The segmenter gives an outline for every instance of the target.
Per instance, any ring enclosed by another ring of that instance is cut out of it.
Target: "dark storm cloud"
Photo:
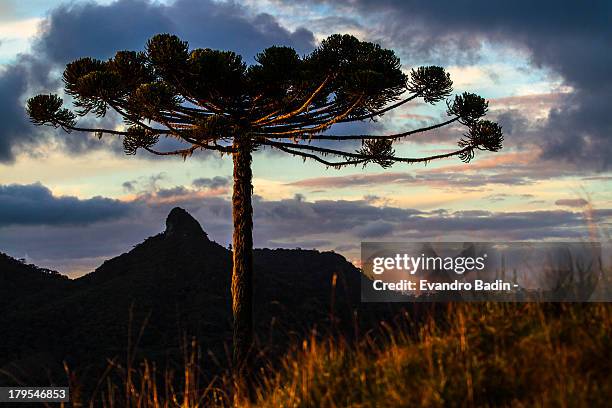
[[[206,47],[228,49],[234,50],[240,54],[249,62],[253,62],[252,58],[264,48],[273,45],[285,45],[294,47],[298,53],[304,53],[310,51],[314,45],[314,36],[312,32],[304,28],[298,28],[292,33],[280,25],[274,16],[266,13],[261,13],[254,16],[249,16],[248,9],[234,2],[217,2],[206,0],[179,0],[162,11],[176,24],[176,32],[185,38],[190,40],[190,45],[196,47]]]
[[[528,52],[534,66],[550,68],[564,79],[565,83],[574,89],[573,95],[566,97],[558,107],[551,112],[546,125],[540,131],[529,134],[533,143],[543,147],[543,158],[568,161],[581,168],[609,170],[612,162],[612,117],[608,101],[612,91],[610,72],[612,61],[612,2],[604,0],[585,2],[548,0],[535,2],[530,0],[499,2],[487,0],[443,1],[424,2],[413,0],[357,0],[313,1],[318,4],[325,3],[338,8],[338,14],[359,13],[365,18],[371,20],[375,34],[385,38],[388,43],[400,49],[402,54],[441,64],[456,62],[457,58],[472,61],[481,49],[482,41],[511,46]],[[513,136],[514,132],[506,126],[506,135]]]
[[[0,133],[0,162],[10,162],[14,160],[14,154],[13,149],[19,148],[31,143],[34,135],[30,125],[27,120],[23,106],[20,100],[14,96],[24,94],[26,87],[26,79],[23,74],[24,66],[20,63],[16,63],[9,66],[2,72],[0,72],[0,123],[4,123]]]
[[[42,24],[40,33],[34,41],[32,54],[18,56],[17,61],[0,70],[0,119],[4,125],[0,129],[0,163],[12,163],[16,154],[26,149],[30,151],[39,142],[55,136],[71,154],[78,154],[93,148],[109,147],[115,151],[121,152],[121,145],[116,140],[108,143],[100,143],[96,138],[77,133],[67,135],[57,130],[36,128],[29,123],[24,108],[25,98],[31,94],[54,91],[61,86],[60,77],[50,75],[51,71],[61,69],[71,60],[84,56],[106,59],[118,50],[127,49],[141,50],[152,35],[162,32],[174,33],[189,41],[191,47],[204,47],[224,49],[231,49],[243,55],[248,62],[252,62],[256,53],[271,45],[287,45],[295,47],[302,54],[314,46],[314,36],[309,30],[302,28],[290,31],[281,26],[275,18],[268,14],[254,14],[247,8],[232,2],[220,2],[208,0],[178,0],[168,5],[148,0],[119,0],[106,5],[92,3],[67,3],[52,10]],[[116,118],[102,120],[111,127]]]
[[[174,24],[163,12],[163,7],[151,3],[145,0],[120,0],[108,5],[100,5],[95,3],[71,4],[62,5],[51,11],[49,16],[42,25],[43,31],[41,35],[35,43],[35,50],[45,55],[48,60],[62,65],[79,57],[88,56],[99,58],[107,58],[113,55],[118,49],[142,49],[145,42],[151,35],[160,32],[174,32]]]
[[[75,197],[64,196],[58,197],[53,195],[49,189],[40,184],[22,185],[12,184],[14,185],[0,185],[0,227],[15,225],[85,225],[97,222],[111,220],[122,217],[128,214],[130,209],[129,205],[121,201],[100,197],[96,197],[89,199],[79,199]]]
[[[118,0],[106,6],[93,3],[77,4],[67,4],[52,11],[44,26],[44,33],[37,42],[36,48],[47,55],[52,60],[62,64],[85,55],[101,58],[111,57],[118,49],[143,49],[146,40],[156,33],[165,32],[173,33],[190,42],[190,48],[204,47],[235,50],[249,60],[264,47],[279,44],[293,46],[300,52],[304,52],[312,48],[314,41],[313,33],[301,27],[292,33],[280,25],[274,17],[268,14],[251,15],[247,8],[232,2],[219,2],[207,0],[177,0],[168,6],[147,0]]]
[[[24,103],[21,97],[27,90],[29,85],[38,87],[44,90],[52,88],[52,80],[50,80],[47,64],[29,55],[19,55],[16,61],[0,69],[0,124],[0,163],[13,162],[15,150],[31,147],[44,138],[44,134],[30,124],[25,111]]]

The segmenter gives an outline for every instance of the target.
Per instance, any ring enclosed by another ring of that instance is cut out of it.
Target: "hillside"
[[[82,368],[104,364],[107,358],[124,357],[128,349],[128,333],[132,332],[132,343],[146,321],[146,327],[135,351],[136,356],[161,361],[180,357],[179,349],[181,338],[195,336],[206,354],[209,350],[217,361],[227,361],[226,348],[231,340],[231,305],[230,295],[231,251],[209,239],[197,221],[182,209],[175,208],[168,215],[165,232],[149,238],[128,252],[105,262],[93,272],[73,281],[54,273],[44,273],[34,267],[7,260],[13,269],[2,268],[2,277],[11,295],[0,310],[0,325],[12,328],[6,332],[0,345],[0,368],[14,372],[17,365],[23,377],[44,373],[48,370],[59,373],[64,359],[72,367]],[[255,250],[254,300],[256,332],[263,350],[274,354],[296,337],[315,326],[324,332],[334,320],[334,327],[353,328],[353,312],[359,304],[360,272],[340,255],[334,253],[302,250]],[[337,287],[332,291],[333,274],[337,274]]]
[[[0,313],[8,309],[26,308],[31,305],[43,303],[45,299],[59,297],[73,286],[73,283],[66,277],[55,271],[41,268],[31,264],[27,264],[21,260],[17,260],[1,252],[0,253]]]

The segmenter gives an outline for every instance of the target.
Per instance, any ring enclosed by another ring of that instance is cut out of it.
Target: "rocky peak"
[[[187,211],[179,207],[175,207],[170,212],[166,220],[166,225],[165,236],[170,237],[195,237],[208,239],[207,235],[202,228],[196,219],[191,216]]]

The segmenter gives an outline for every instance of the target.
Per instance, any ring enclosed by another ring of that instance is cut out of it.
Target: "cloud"
[[[315,189],[349,188],[370,186],[395,185],[419,185],[432,188],[447,189],[474,189],[489,185],[507,185],[512,186],[533,184],[538,181],[550,179],[561,176],[570,176],[574,174],[574,168],[562,169],[558,167],[550,167],[548,163],[535,160],[537,151],[529,153],[499,153],[491,155],[469,164],[450,164],[432,169],[419,169],[409,172],[398,172],[388,171],[380,173],[361,173],[338,176],[324,176],[304,179],[287,183],[288,186]]]
[[[155,33],[174,31],[174,25],[168,16],[163,14],[163,7],[151,3],[145,0],[120,0],[106,5],[102,5],[91,2],[83,3],[68,3],[53,9],[42,24],[42,32],[34,44],[34,49],[38,52],[43,54],[49,62],[63,65],[77,58],[88,56],[99,58],[109,58],[119,49],[142,49],[147,39]]]
[[[333,244],[331,241],[322,239],[308,240],[300,240],[290,239],[286,241],[270,241],[271,247],[276,248],[281,248],[290,249],[294,248],[309,249],[316,249],[324,247],[328,247]]]
[[[170,205],[174,203],[179,206],[186,200],[200,200],[206,197],[227,196],[230,177],[222,177],[218,176],[211,178],[203,178],[195,179],[191,186],[178,185],[173,187],[162,188],[157,185],[158,181],[167,178],[162,172],[161,174],[150,177],[146,183],[145,188],[138,190],[135,201],[148,205]],[[136,181],[122,183],[125,190],[127,185],[132,188],[130,192],[136,192]]]
[[[3,10],[0,5],[0,20],[3,23],[0,27],[0,38],[4,40],[15,40],[26,39],[36,34],[38,26],[40,22],[40,18],[19,19],[2,21],[3,20],[2,16],[9,11]]]
[[[32,126],[27,117],[23,101],[21,97],[32,85],[44,89],[52,87],[52,82],[48,77],[47,65],[29,55],[19,55],[15,62],[0,68],[0,122],[2,126],[0,130],[0,163],[13,162],[16,151],[28,149],[46,139],[44,134],[39,129]]]
[[[38,183],[27,185],[0,185],[0,227],[15,225],[84,225],[110,220],[126,216],[130,210],[130,206],[122,201],[100,197],[94,197],[90,199],[79,199],[75,197],[65,196],[58,197],[53,195],[49,189]]]
[[[354,230],[355,236],[362,239],[367,238],[378,238],[387,236],[391,235],[394,229],[394,224],[384,221],[374,221],[372,222],[368,222],[361,226],[356,227]]]
[[[193,179],[192,185],[197,188],[204,189],[216,189],[229,187],[231,181],[230,177],[216,176],[212,178],[203,178]]]
[[[159,189],[154,193],[157,198],[165,199],[168,198],[174,198],[190,195],[190,190],[183,186],[176,186],[171,188],[165,188]]]
[[[551,92],[553,93],[536,94],[518,95],[494,98],[489,98],[489,108],[496,109],[520,108],[525,111],[542,110],[548,111],[562,102],[564,97],[568,96],[569,92]]]
[[[587,205],[588,201],[584,199],[578,198],[580,199],[560,199],[555,201],[555,205],[559,206],[574,207],[583,207]]]
[[[4,124],[0,131],[0,163],[11,163],[20,152],[32,152],[38,146],[54,139],[74,155],[96,148],[111,148],[120,153],[121,149],[119,142],[101,143],[95,138],[76,133],[68,135],[58,130],[36,128],[29,123],[24,107],[25,97],[42,92],[52,92],[62,86],[58,75],[49,76],[50,72],[56,72],[73,59],[88,56],[105,59],[113,55],[118,50],[129,49],[142,50],[148,38],[157,33],[168,32],[177,34],[190,42],[191,47],[204,47],[234,50],[244,55],[246,60],[252,62],[256,53],[271,45],[287,45],[295,47],[298,52],[305,53],[314,46],[314,36],[308,29],[300,28],[291,31],[281,26],[275,18],[269,14],[255,13],[250,9],[232,2],[205,0],[176,0],[168,5],[150,0],[117,0],[108,4],[99,4],[92,2],[71,2],[51,10],[41,24],[38,36],[33,40],[33,53],[20,55],[15,62],[0,70],[0,121]],[[115,124],[116,118],[108,118],[105,123]]]
[[[529,199],[534,197],[534,195],[532,194],[512,194],[502,193],[498,193],[496,194],[491,194],[483,197],[483,199],[487,200],[491,202],[501,202],[513,197],[524,200]]]
[[[4,124],[0,133],[0,162],[10,162],[14,160],[14,149],[18,149],[32,142],[33,137],[32,130],[25,116],[25,111],[19,100],[14,96],[23,94],[26,89],[26,79],[23,74],[27,66],[22,61],[8,66],[4,71],[0,71],[0,122]]]
[[[273,45],[285,45],[293,47],[301,54],[308,52],[313,48],[315,42],[313,33],[306,28],[298,27],[294,31],[290,31],[282,26],[273,15],[266,13],[253,14],[249,9],[235,2],[219,2],[208,0],[177,0],[163,11],[176,23],[178,33],[191,41],[192,46],[201,47],[212,47],[235,50],[242,55],[248,62],[252,62],[256,54],[266,47]]]
[[[304,179],[288,183],[287,186],[314,188],[344,188],[362,186],[377,184],[413,183],[417,180],[411,173],[405,172],[386,172],[375,174],[357,174],[342,176],[326,176]]]
[[[126,181],[122,183],[122,186],[125,191],[129,193],[135,192],[136,191],[136,187],[137,181],[131,180],[133,181]]]
[[[202,0],[177,0],[167,5],[147,0],[118,0],[106,5],[93,3],[67,4],[54,9],[43,25],[43,33],[35,47],[46,54],[51,60],[62,64],[85,55],[101,58],[108,58],[121,49],[142,49],[147,39],[156,33],[165,32],[174,33],[189,41],[192,48],[204,47],[234,50],[243,55],[248,62],[263,48],[273,45],[286,45],[295,47],[298,52],[307,52],[314,44],[314,35],[303,27],[290,31],[281,26],[273,16],[264,13],[254,14],[250,9],[233,2]]]

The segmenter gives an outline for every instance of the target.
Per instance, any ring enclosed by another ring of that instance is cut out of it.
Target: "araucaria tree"
[[[401,69],[400,61],[393,51],[348,35],[331,35],[308,55],[299,56],[293,48],[275,46],[265,49],[255,57],[255,63],[249,66],[235,52],[206,49],[189,50],[188,44],[174,35],[160,34],[149,39],[144,52],[120,51],[106,61],[85,57],[68,64],[63,75],[66,94],[72,97],[75,111],[63,107],[63,100],[57,95],[42,94],[28,100],[27,109],[33,123],[61,128],[65,131],[93,132],[99,136],[122,136],[125,154],[134,155],[139,148],[156,155],[179,155],[185,158],[200,150],[210,150],[233,156],[233,267],[231,287],[234,323],[234,356],[236,364],[243,362],[251,346],[253,333],[252,312],[252,153],[261,148],[270,148],[335,168],[351,165],[376,164],[385,168],[397,163],[415,164],[455,156],[468,163],[477,150],[499,151],[503,138],[500,125],[483,119],[487,111],[487,102],[476,94],[466,93],[450,98],[453,82],[443,68],[435,66],[419,67],[407,73]],[[327,132],[336,123],[377,120],[386,113],[416,99],[432,104],[446,100],[448,119],[430,126],[384,135],[338,135]],[[459,136],[458,147],[449,152],[423,157],[398,157],[393,146],[394,142],[452,124],[462,124],[466,130]],[[92,115],[103,117],[112,110],[124,120],[124,126],[111,129],[83,127],[77,124],[77,117]],[[161,137],[177,139],[185,145],[174,151],[160,151],[156,146]],[[356,141],[360,141],[360,149],[348,148]],[[331,141],[344,142],[333,149]]]

